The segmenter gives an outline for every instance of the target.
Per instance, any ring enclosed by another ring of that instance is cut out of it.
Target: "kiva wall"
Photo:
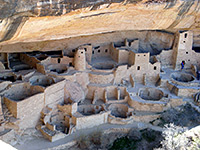
[[[111,112],[105,112],[103,113],[97,114],[89,116],[84,116],[80,117],[72,116],[73,120],[74,120],[73,122],[75,123],[77,131],[78,130],[88,128],[93,128],[91,127],[97,126],[102,124],[107,123],[108,114]]]

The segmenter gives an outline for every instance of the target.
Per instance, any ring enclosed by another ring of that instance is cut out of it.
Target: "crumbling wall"
[[[20,55],[20,60],[25,63],[34,68],[36,68],[37,63],[41,62],[36,58],[37,57],[26,55],[28,54],[22,53]]]

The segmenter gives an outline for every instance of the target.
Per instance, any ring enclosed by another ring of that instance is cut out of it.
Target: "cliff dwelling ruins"
[[[20,150],[56,150],[103,149],[116,150],[118,149],[109,147],[122,137],[127,140],[130,132],[135,128],[134,133],[138,131],[134,136],[135,140],[128,140],[138,144],[141,149],[148,150],[153,149],[148,142],[152,140],[154,132],[159,132],[160,141],[156,144],[160,147],[165,124],[188,123],[182,126],[188,129],[200,128],[200,5],[200,0],[44,0],[11,1],[4,0],[0,2],[0,150],[2,140]],[[95,143],[102,143],[101,147],[96,146],[84,147],[84,143],[80,141],[98,129],[101,133],[101,140],[92,141]],[[150,138],[146,139],[142,137],[149,128],[148,134]],[[138,134],[142,139],[137,138]]]
[[[174,41],[172,49],[162,50],[157,55],[149,52],[140,52],[140,39],[126,39],[117,43],[113,42],[96,46],[86,43],[74,49],[68,50],[41,52],[42,51],[14,53],[0,53],[0,64],[1,70],[0,79],[1,105],[0,109],[1,117],[1,124],[0,128],[2,132],[10,128],[23,129],[36,127],[40,130],[44,137],[53,142],[80,130],[81,129],[91,128],[106,123],[123,125],[139,121],[147,123],[154,120],[159,117],[159,113],[171,108],[184,104],[187,101],[200,102],[200,82],[199,78],[200,74],[200,52],[192,49],[193,43],[193,32],[189,31],[179,31],[174,34]],[[185,61],[183,69],[181,63]],[[10,115],[5,114],[9,111]]]

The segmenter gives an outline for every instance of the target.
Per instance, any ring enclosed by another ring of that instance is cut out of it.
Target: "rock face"
[[[100,1],[94,0],[74,0],[64,1],[51,0],[47,1],[35,0],[21,1],[23,0],[13,1],[14,0],[6,1],[4,0],[0,2],[0,52],[6,52],[29,51],[39,50],[43,51],[48,50],[55,50],[69,48],[68,44],[62,43],[64,44],[59,43],[60,39],[65,41],[72,39],[76,40],[77,38],[104,33],[117,32],[135,30],[164,30],[172,32],[179,30],[187,30],[189,29],[194,31],[194,47],[200,47],[200,29],[199,31],[200,23],[200,6],[199,1],[195,0],[186,1],[178,0],[109,0],[104,0]],[[167,37],[162,37],[161,41],[167,39]],[[153,47],[154,48],[156,44],[152,43]],[[150,36],[152,35],[147,35],[147,39]]]

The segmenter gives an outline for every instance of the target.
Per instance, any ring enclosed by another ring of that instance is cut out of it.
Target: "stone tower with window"
[[[77,50],[75,54],[74,61],[74,66],[76,70],[80,71],[84,71],[86,68],[86,60],[85,49],[83,48],[81,48]]]
[[[192,49],[193,39],[193,32],[191,31],[178,31],[180,32],[176,33],[175,40],[173,48],[174,54],[173,52],[174,69],[176,70],[181,69],[181,64],[183,60],[185,63],[185,67],[183,68],[191,68],[191,66],[194,62],[193,61],[193,57],[192,57],[194,53]]]

